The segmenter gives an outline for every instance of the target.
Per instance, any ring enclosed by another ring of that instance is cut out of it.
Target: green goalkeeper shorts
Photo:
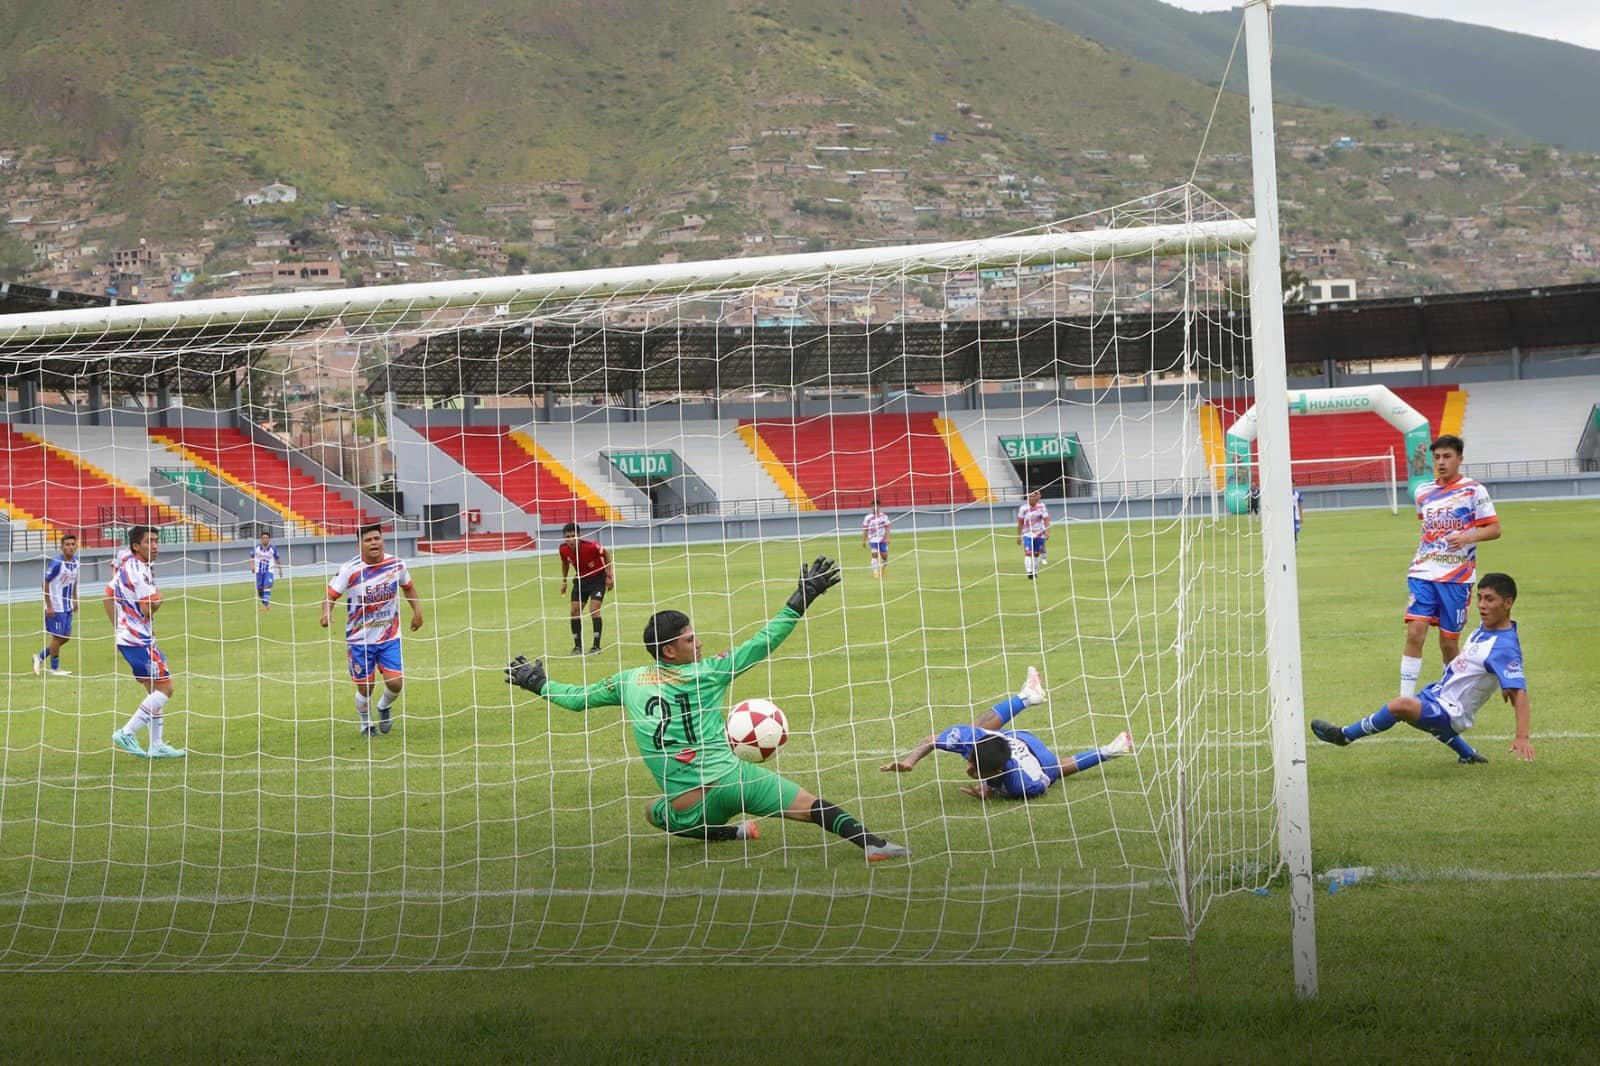
[[[779,815],[789,808],[802,790],[800,786],[756,764],[740,763],[737,774],[707,787],[701,802],[682,811],[673,809],[667,798],[660,798],[650,810],[650,822],[672,833],[679,833],[727,823],[735,816],[742,813],[759,816]]]

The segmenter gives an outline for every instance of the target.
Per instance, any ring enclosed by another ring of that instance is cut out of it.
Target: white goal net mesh
[[[330,293],[296,304],[246,301],[131,331],[117,324],[23,335],[0,320],[0,357],[20,368],[5,424],[9,669],[0,724],[0,968],[241,969],[518,966],[550,963],[1119,961],[1145,958],[1151,937],[1191,935],[1216,897],[1265,884],[1276,864],[1259,533],[1253,519],[1214,513],[1221,403],[1246,395],[1243,224],[1197,189],[1186,187],[1000,240],[868,256],[769,258],[742,272],[680,264],[660,271],[499,280],[468,300],[460,284]],[[655,610],[685,611],[709,657],[748,640],[784,606],[806,559],[838,558],[843,576],[776,649],[733,682],[727,703],[766,697],[785,711],[789,742],[765,766],[911,854],[869,865],[859,844],[807,821],[759,817],[759,839],[709,841],[666,834],[646,814],[661,796],[620,707],[568,711],[504,683],[511,657],[542,658],[553,680],[586,685],[649,662],[639,635]],[[397,604],[404,683],[388,732],[360,733],[341,604],[319,625],[329,584],[374,519],[413,580],[424,622]],[[163,735],[185,758],[144,759],[110,742],[143,699],[100,602],[130,526],[156,526],[154,635],[174,677]],[[1020,709],[1007,778],[1038,796],[974,798],[965,754],[935,749],[904,774],[879,769],[1017,694],[1035,666],[1049,699]],[[78,609],[55,670],[41,626],[41,584],[66,532],[78,535]],[[567,521],[608,550],[614,582],[576,621],[556,549]],[[1037,489],[1051,526],[1032,558],[1019,542],[1019,506]],[[863,522],[876,502],[889,523],[886,567],[874,564]],[[265,601],[249,555],[265,535],[278,554]]]

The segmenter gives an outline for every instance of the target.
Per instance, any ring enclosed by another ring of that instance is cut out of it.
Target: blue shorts
[[[170,680],[171,676],[167,662],[157,646],[131,646],[118,644],[118,649],[131,668],[135,678],[140,681],[155,682]]]
[[[869,541],[869,547],[872,552],[877,554],[882,557],[886,558],[888,554],[888,541]]]
[[[270,571],[256,573],[256,588],[258,593],[263,592],[270,591],[274,583],[275,575]]]
[[[1022,544],[1025,554],[1041,555],[1046,552],[1046,536],[1023,536]]]
[[[45,617],[45,632],[50,635],[65,638],[70,638],[72,634],[72,611],[58,611]]]
[[[1472,587],[1471,583],[1436,582],[1417,578],[1408,578],[1409,599],[1404,615],[1405,620],[1423,620],[1437,626],[1443,636],[1458,637],[1464,629]]]
[[[1440,683],[1436,682],[1424,687],[1416,696],[1422,706],[1421,715],[1415,724],[1417,728],[1447,740],[1458,735],[1452,718],[1436,701]]]
[[[403,677],[403,665],[400,639],[396,638],[381,643],[371,644],[348,644],[349,673],[352,680],[359,683],[371,681],[380,670],[386,678]]]

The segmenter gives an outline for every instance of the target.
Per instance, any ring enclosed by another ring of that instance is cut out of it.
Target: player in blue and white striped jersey
[[[1391,729],[1399,720],[1433,735],[1457,753],[1459,764],[1473,764],[1489,762],[1459,735],[1474,726],[1477,712],[1497,689],[1515,714],[1515,736],[1509,752],[1530,763],[1535,758],[1530,733],[1531,710],[1518,631],[1510,616],[1517,594],[1517,585],[1507,573],[1486,573],[1476,585],[1480,624],[1445,669],[1443,677],[1414,696],[1404,695],[1390,700],[1364,719],[1342,728],[1318,718],[1310,726],[1317,739],[1339,746]]]
[[[1062,759],[1049,750],[1042,740],[1030,732],[1007,728],[1014,716],[1027,707],[1045,702],[1048,697],[1036,668],[1029,666],[1026,682],[1017,694],[995,705],[971,725],[955,725],[926,738],[903,757],[879,767],[882,772],[910,772],[921,759],[936,749],[956,753],[967,760],[967,775],[977,780],[977,785],[964,786],[962,791],[981,800],[994,795],[1022,800],[1041,796],[1058,780],[1134,750],[1131,732],[1125,731],[1106,745]]]
[[[249,563],[250,568],[255,577],[257,595],[263,612],[270,610],[272,590],[276,577],[282,577],[283,567],[278,549],[271,542],[271,533],[264,530],[260,533],[259,544],[251,548]]]
[[[79,562],[76,557],[78,538],[71,532],[62,534],[59,543],[60,553],[46,564],[43,581],[45,628],[48,639],[46,646],[32,657],[32,668],[36,675],[41,674],[48,659],[51,674],[66,675],[71,673],[60,668],[60,650],[72,637],[73,617],[78,608],[78,576]]]

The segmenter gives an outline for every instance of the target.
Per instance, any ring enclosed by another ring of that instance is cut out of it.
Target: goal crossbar
[[[1122,227],[913,245],[573,271],[546,274],[210,299],[19,314],[0,319],[0,346],[161,330],[213,329],[226,325],[345,319],[392,311],[417,312],[491,306],[515,313],[552,301],[635,295],[670,295],[730,286],[801,281],[885,269],[911,274],[1011,266],[1244,250],[1256,236],[1253,219],[1228,219],[1159,225]]]

